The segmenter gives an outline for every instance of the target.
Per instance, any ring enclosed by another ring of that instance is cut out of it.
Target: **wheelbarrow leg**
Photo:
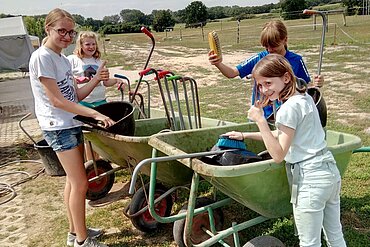
[[[194,172],[193,174],[188,203],[188,207],[186,216],[184,232],[184,240],[187,247],[193,246],[190,238],[191,234],[192,227],[194,214],[195,203],[197,196],[199,181],[199,177],[200,177],[198,173]]]

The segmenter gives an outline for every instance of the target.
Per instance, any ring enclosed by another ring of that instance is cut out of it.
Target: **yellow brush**
[[[221,59],[222,55],[221,47],[220,42],[217,33],[214,31],[208,33],[208,37],[210,48],[210,49],[214,51],[215,55],[216,53],[219,59],[220,57]]]

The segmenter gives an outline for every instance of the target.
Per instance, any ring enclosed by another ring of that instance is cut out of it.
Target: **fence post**
[[[333,42],[334,48],[336,45],[336,41],[337,29],[337,25],[338,24],[334,23],[334,38]]]
[[[204,38],[204,34],[203,23],[201,23],[202,36],[203,42],[205,39]]]
[[[240,36],[240,21],[238,18],[237,23],[237,44],[239,44]]]
[[[316,15],[313,15],[313,30],[316,30]]]
[[[180,25],[180,41],[182,41],[182,27]]]
[[[327,20],[326,27],[326,32],[330,31],[329,30],[329,15],[326,11]]]
[[[344,10],[343,13],[343,25],[346,26],[346,15]]]

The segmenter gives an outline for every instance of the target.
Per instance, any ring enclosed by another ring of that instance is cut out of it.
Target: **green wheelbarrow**
[[[275,164],[272,159],[234,166],[216,166],[207,164],[200,160],[199,157],[211,155],[209,151],[218,139],[219,135],[233,130],[240,131],[258,131],[258,127],[253,123],[225,126],[209,129],[201,129],[159,134],[151,137],[148,142],[153,148],[152,158],[144,160],[136,166],[130,188],[132,193],[137,172],[147,164],[151,163],[151,170],[149,194],[149,211],[156,220],[163,223],[174,222],[174,239],[179,246],[210,246],[218,242],[224,246],[230,246],[222,240],[231,235],[234,235],[234,246],[240,246],[237,232],[270,219],[288,215],[292,213],[292,207],[290,203],[290,193],[284,164]],[[160,167],[162,162],[176,160],[193,171],[193,175],[188,205],[176,215],[172,215],[168,217],[162,217],[156,214],[154,207],[157,202],[152,194],[155,189],[155,179],[157,171]],[[361,147],[361,141],[359,137],[349,134],[328,130],[327,135],[328,148],[332,151],[342,176],[348,165],[351,155]],[[232,200],[236,201],[258,213],[258,217],[239,224],[234,223],[231,227],[224,230],[220,229],[223,221],[221,207],[231,202]],[[230,198],[215,202],[207,201],[197,198],[197,193],[200,176],[206,180],[218,190]],[[251,241],[256,246],[283,246],[280,240],[267,236]],[[265,149],[263,142],[245,140],[249,150],[262,154]],[[157,157],[158,152],[166,154],[168,157]],[[368,152],[370,148],[363,148],[361,152]],[[249,242],[244,246],[251,246]]]
[[[152,157],[152,148],[148,143],[150,136],[157,134],[163,131],[169,131],[170,126],[166,117],[159,117],[164,115],[163,111],[151,109],[153,118],[135,120],[135,134],[132,136],[127,136],[115,134],[92,128],[87,128],[83,135],[91,144],[93,150],[99,154],[102,158],[101,160],[107,160],[119,166],[112,169],[112,166],[102,166],[106,163],[97,162],[97,172],[94,172],[92,165],[88,170],[88,174],[92,174],[89,178],[89,194],[92,198],[97,199],[104,197],[112,187],[114,179],[114,173],[121,169],[129,169],[131,172],[141,160]],[[158,170],[156,180],[158,183],[156,190],[156,197],[164,195],[162,202],[157,205],[156,209],[162,216],[169,215],[171,212],[173,201],[171,193],[181,187],[190,184],[192,176],[192,170],[176,161],[172,161],[163,163]],[[147,209],[147,192],[149,185],[144,185],[136,191],[132,198],[129,206],[124,210],[124,214],[129,218],[137,229],[144,232],[151,232],[157,229],[160,224],[152,218]],[[202,128],[209,128],[227,125],[235,125],[235,123],[214,119],[201,117]],[[150,168],[148,167],[140,171],[146,175],[150,175]],[[185,125],[189,124],[185,119]]]

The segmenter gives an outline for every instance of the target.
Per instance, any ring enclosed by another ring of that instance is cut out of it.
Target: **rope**
[[[360,44],[366,44],[366,45],[370,44],[370,43],[363,43],[355,39],[350,35],[343,30],[338,24],[337,26],[341,32],[353,41]]]
[[[38,177],[40,174],[44,172],[45,168],[41,168],[39,171],[34,174],[30,175],[30,174],[24,171],[12,171],[0,173],[0,177],[16,174],[26,175],[28,177],[19,180],[10,184],[2,182],[0,182],[0,198],[3,197],[7,197],[2,201],[0,201],[0,205],[4,204],[10,201],[15,198],[17,194],[14,187],[21,184]],[[14,161],[0,165],[0,169],[1,168],[14,164],[23,163],[21,162],[28,163],[33,163],[44,164],[40,161],[32,160],[17,160],[19,161]]]

